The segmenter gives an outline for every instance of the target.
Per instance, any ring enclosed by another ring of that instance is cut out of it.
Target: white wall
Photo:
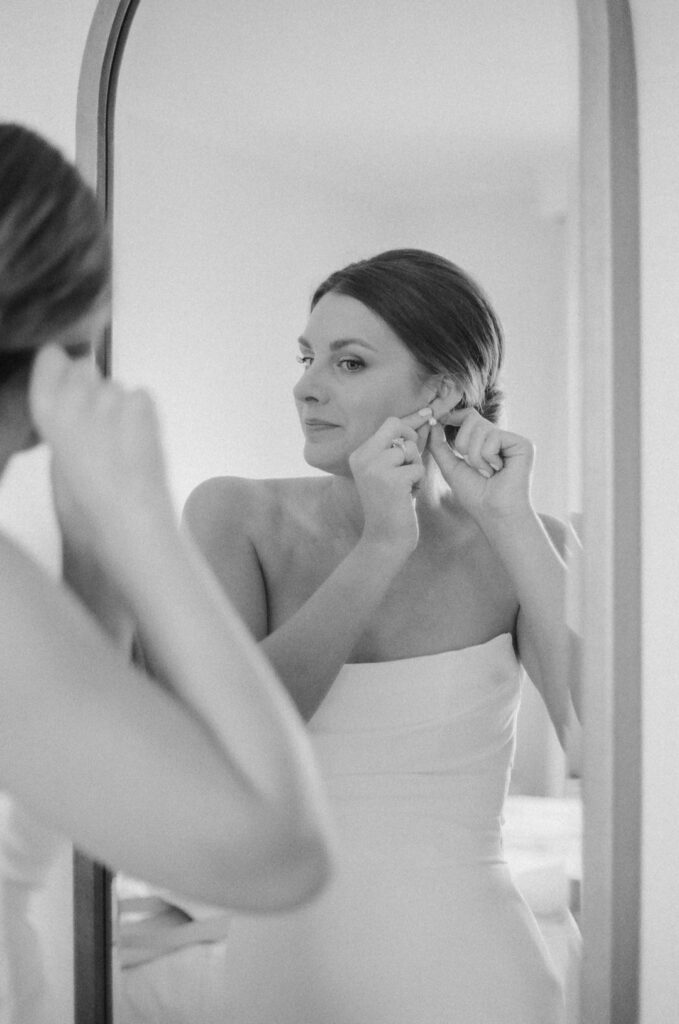
[[[0,7],[0,119],[23,123],[45,135],[71,158],[75,152],[75,122],[77,86],[81,57],[96,0],[70,0],[66,3],[49,0],[2,0]],[[49,1024],[71,1024],[73,1016],[72,973],[72,884],[71,847],[64,842],[58,848],[44,888],[32,901],[31,914],[44,950],[46,971],[51,989]],[[0,486],[0,527],[14,535],[52,572],[57,572],[59,561],[57,534],[49,499],[44,451],[38,451],[15,458]],[[7,801],[2,797],[2,821],[6,820]]]
[[[679,947],[679,829],[676,822],[679,803],[679,639],[679,533],[676,520],[679,508],[679,368],[677,267],[679,258],[679,132],[676,101],[679,94],[679,6],[672,0],[632,0],[638,75],[641,159],[642,352],[642,596],[643,608],[642,707],[643,721],[642,930],[642,1024],[667,1024],[679,1015],[679,971],[676,964]]]

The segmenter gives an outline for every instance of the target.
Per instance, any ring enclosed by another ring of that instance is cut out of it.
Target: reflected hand
[[[364,512],[363,539],[386,546],[406,556],[416,547],[419,535],[415,506],[414,494],[425,473],[420,455],[423,443],[412,423],[415,419],[420,427],[424,419],[418,414],[403,418],[389,417],[374,435],[352,453],[349,462]],[[395,439],[403,439],[402,446],[392,444]]]
[[[484,418],[474,409],[467,408],[451,411],[442,417],[446,426],[458,428],[453,444],[448,443],[443,424],[432,425],[427,446],[446,481],[463,507],[477,519],[506,517],[524,514],[531,509],[530,486],[535,447],[529,440],[519,435],[503,430]]]

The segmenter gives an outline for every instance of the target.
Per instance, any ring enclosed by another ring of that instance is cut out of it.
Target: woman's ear
[[[456,408],[463,398],[463,392],[459,385],[450,377],[444,376],[439,376],[432,379],[430,387],[435,390],[435,395],[431,403],[434,416],[439,419]]]

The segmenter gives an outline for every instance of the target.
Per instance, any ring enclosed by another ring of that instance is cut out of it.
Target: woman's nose
[[[306,369],[293,388],[293,394],[296,401],[300,403],[305,403],[309,402],[322,403],[327,400],[327,388],[320,372],[314,369],[313,364]]]

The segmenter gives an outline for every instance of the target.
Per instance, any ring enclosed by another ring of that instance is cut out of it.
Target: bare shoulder
[[[225,476],[209,478],[200,483],[190,494],[184,506],[183,516],[191,524],[201,523],[208,524],[217,520],[222,521],[225,516],[231,521],[234,519],[247,521],[251,509],[256,503],[256,489],[251,485],[259,483],[245,478]]]
[[[285,523],[305,515],[315,506],[315,497],[323,483],[323,478],[306,477],[290,478],[255,479],[227,476],[209,478],[197,486],[189,496],[184,508],[184,518],[191,528],[210,532],[238,528],[252,538],[258,535],[269,535]]]
[[[252,479],[233,477],[218,477],[204,481],[190,495],[184,510],[184,524],[255,637],[261,640],[270,629],[271,603],[283,580],[289,579],[293,567],[300,563],[299,551],[308,553],[315,512],[319,507],[318,486],[324,480],[309,478],[275,479]]]
[[[579,545],[578,537],[570,523],[548,513],[540,513],[539,517],[549,537],[556,549],[563,558],[566,558],[573,549]]]

